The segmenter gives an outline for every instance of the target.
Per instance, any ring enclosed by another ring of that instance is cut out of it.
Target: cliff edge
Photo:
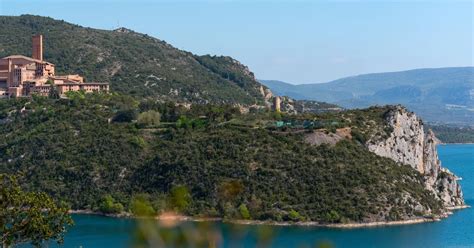
[[[396,106],[385,115],[386,125],[384,134],[379,133],[371,137],[366,144],[369,150],[380,156],[390,158],[397,162],[409,165],[416,170],[423,176],[426,188],[434,194],[437,199],[441,200],[446,208],[452,208],[464,205],[464,201],[461,188],[458,182],[459,178],[447,169],[443,168],[439,159],[436,147],[438,140],[435,135],[431,130],[425,132],[423,123],[415,114],[400,106]]]

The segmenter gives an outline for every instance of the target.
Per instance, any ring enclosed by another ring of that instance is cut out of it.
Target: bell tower
[[[32,37],[32,58],[35,59],[42,61],[43,59],[43,36],[41,35],[36,35]]]

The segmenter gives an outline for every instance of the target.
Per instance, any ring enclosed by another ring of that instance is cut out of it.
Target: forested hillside
[[[161,40],[123,28],[112,31],[88,28],[45,17],[26,15],[20,16],[0,16],[0,57],[16,54],[31,56],[31,36],[35,34],[44,34],[44,59],[55,64],[57,73],[81,74],[89,81],[106,81],[111,83],[111,90],[141,97],[149,97],[180,101],[206,103],[238,103],[246,105],[263,104],[264,98],[261,92],[261,84],[255,80],[253,73],[245,66],[230,57],[198,56],[188,52],[177,49]]]
[[[429,127],[434,131],[439,139],[444,143],[474,143],[474,127],[470,126],[460,126],[438,125],[430,125]]]
[[[442,205],[424,187],[422,176],[409,166],[396,164],[393,160],[380,157],[368,151],[363,144],[374,132],[381,136],[385,132],[384,117],[389,108],[373,108],[362,110],[320,114],[290,115],[255,110],[243,115],[233,106],[193,105],[190,110],[173,103],[157,103],[153,101],[137,101],[125,95],[84,95],[77,93],[68,95],[70,99],[55,100],[39,97],[0,101],[0,172],[18,174],[21,182],[27,189],[44,191],[56,198],[66,200],[75,209],[89,209],[106,212],[134,211],[139,198],[148,213],[154,213],[173,209],[192,216],[213,216],[238,219],[279,220],[309,220],[326,222],[357,222],[381,220],[395,220],[439,213]],[[331,137],[345,128],[351,128],[351,132],[335,145],[310,145],[303,137],[317,131]],[[410,203],[404,201],[408,196]]]

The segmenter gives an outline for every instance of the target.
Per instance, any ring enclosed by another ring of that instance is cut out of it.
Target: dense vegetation
[[[151,215],[161,211],[172,210],[195,216],[215,216],[236,219],[283,220],[293,221],[310,220],[326,222],[344,222],[400,219],[423,215],[412,206],[418,202],[436,212],[441,204],[424,189],[422,177],[413,169],[369,152],[361,143],[373,134],[385,132],[384,117],[389,108],[373,108],[335,113],[288,115],[254,109],[248,114],[241,114],[236,108],[229,105],[194,105],[189,109],[171,102],[162,103],[146,100],[139,102],[129,96],[72,93],[67,100],[42,98],[0,100],[0,173],[21,173],[20,182],[29,190],[42,190],[56,198],[66,200],[76,209],[89,209],[111,213],[127,211],[140,215]],[[303,136],[314,129],[334,132],[341,127],[351,127],[354,138],[341,141],[336,145],[312,146],[304,142]],[[282,127],[275,127],[276,120],[286,124]],[[410,203],[402,202],[409,195]]]
[[[7,175],[0,174],[0,247],[9,247],[20,244],[29,243],[37,247],[41,247],[45,241],[55,240],[59,243],[62,243],[64,234],[67,226],[72,224],[72,220],[68,213],[68,208],[61,204],[57,204],[51,197],[44,193],[32,192],[24,192],[19,185],[15,177]]]
[[[435,133],[437,137],[438,138],[444,143],[474,143],[474,127],[468,126],[460,126],[438,125],[429,125],[428,127],[432,129]]]
[[[24,15],[18,17],[10,16],[0,16],[0,57],[16,54],[29,56],[31,52],[31,35],[36,34],[44,34],[44,59],[55,64],[57,73],[81,74],[89,81],[106,81],[111,83],[111,90],[141,97],[149,97],[182,101],[224,103],[263,104],[263,97],[260,91],[260,85],[249,70],[238,62],[228,57],[204,56],[198,56],[175,48],[165,42],[147,35],[134,32],[123,28],[111,31],[86,28],[66,22],[38,16]]]

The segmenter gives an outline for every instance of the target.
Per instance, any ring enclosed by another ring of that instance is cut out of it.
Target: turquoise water
[[[323,241],[329,242],[335,247],[428,247],[432,248],[439,247],[474,247],[474,208],[457,211],[451,216],[439,222],[426,223],[413,225],[351,229],[351,230],[308,227],[271,227],[273,235],[273,241],[270,247],[292,247],[311,246]],[[130,246],[133,230],[136,230],[134,220],[109,218],[105,217],[85,215],[74,215],[74,219],[76,224],[68,233],[65,239],[64,247],[126,247]],[[444,166],[448,168],[463,179],[461,182],[465,196],[466,202],[470,205],[474,205],[474,145],[444,145],[438,147],[440,158]],[[245,226],[238,239],[231,235],[232,231],[236,226],[217,223],[218,227],[223,231],[223,247],[254,247],[256,243],[255,235],[258,231],[256,226]]]

